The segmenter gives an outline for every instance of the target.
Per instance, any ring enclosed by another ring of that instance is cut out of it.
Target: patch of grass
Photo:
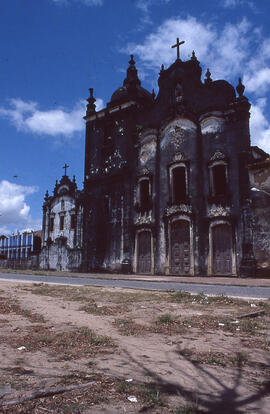
[[[162,315],[157,318],[157,322],[159,323],[166,324],[170,324],[174,323],[176,319],[175,316],[169,313],[166,313]]]
[[[232,305],[230,304],[241,305],[246,304],[246,302],[241,300],[235,299],[230,298],[224,295],[210,296],[206,295],[203,293],[201,293],[194,295],[184,291],[178,291],[170,296],[170,300],[173,302],[180,303],[186,303],[206,305],[218,304],[223,305]]]
[[[122,335],[131,336],[138,336],[143,335],[148,331],[148,327],[135,323],[135,321],[131,319],[115,319],[113,323],[113,325],[117,327],[119,331]]]
[[[29,333],[23,337],[15,338],[11,341],[11,345],[17,348],[23,344],[26,348],[26,351],[36,351],[45,347],[55,356],[60,360],[70,360],[82,357],[86,355],[94,355],[101,352],[111,352],[116,345],[108,336],[103,336],[97,335],[91,330],[86,327],[78,328],[70,331],[56,332],[50,330],[49,328],[40,326],[29,327]]]
[[[191,404],[187,404],[187,405],[180,407],[179,407],[172,413],[177,414],[197,414],[198,412],[198,410],[195,405]]]
[[[22,308],[17,300],[4,297],[0,297],[0,314],[8,314],[15,313],[15,314],[23,316],[29,320],[34,323],[45,323],[46,321],[43,315],[38,314],[24,308]]]
[[[231,359],[232,365],[237,366],[241,366],[245,365],[248,361],[248,356],[246,352],[244,352],[240,351],[242,352],[237,352],[235,356],[231,357]]]
[[[163,297],[167,298],[169,294],[157,292],[134,291],[130,292],[127,288],[125,291],[112,291],[112,289],[96,287],[91,287],[87,286],[81,287],[57,286],[52,286],[41,283],[35,284],[30,288],[28,287],[24,289],[34,294],[55,297],[60,297],[67,300],[81,302],[87,302],[87,304],[94,304],[96,300],[100,299],[104,302],[118,304],[129,304],[141,302],[160,302],[160,298]]]
[[[183,291],[179,291],[171,295],[171,301],[173,302],[180,303],[190,301],[192,297],[190,293]]]
[[[156,389],[148,386],[147,385],[143,385],[143,386],[138,387],[138,393],[141,397],[145,403],[150,404],[156,406],[163,406],[164,404],[163,397],[159,390]]]
[[[83,311],[90,314],[97,315],[101,315],[108,316],[115,315],[121,313],[128,312],[129,310],[125,305],[125,307],[117,305],[113,306],[99,306],[95,303],[91,303],[80,307],[79,310]]]
[[[178,354],[180,354],[182,356],[189,358],[192,356],[193,352],[192,350],[188,348],[183,348],[185,349],[182,349],[178,351],[177,350]]]
[[[121,394],[126,396],[130,395],[134,395],[145,404],[152,406],[164,406],[164,398],[160,391],[151,384],[139,384],[135,382],[127,382],[122,380],[118,382],[117,387],[117,392]]]
[[[185,347],[184,349],[177,351],[177,353],[193,363],[204,364],[226,367],[231,366],[242,366],[248,364],[248,354],[244,352],[238,352],[234,354],[224,354],[220,352],[208,351],[210,352],[196,352],[196,350],[192,350]]]

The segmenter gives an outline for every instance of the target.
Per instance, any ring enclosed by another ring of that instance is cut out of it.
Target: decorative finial
[[[154,88],[153,87],[152,94],[153,99],[155,99],[156,96]]]
[[[211,72],[210,72],[209,68],[208,68],[205,75],[205,84],[208,84],[212,82],[211,76]]]
[[[55,183],[56,187],[58,184],[58,180],[56,180],[56,185]]]
[[[195,52],[193,49],[192,54],[191,60],[193,61],[197,61],[197,58],[195,54]]]
[[[128,87],[132,87],[138,85],[142,84],[141,83],[138,77],[137,68],[136,70],[135,62],[133,56],[133,54],[130,55],[131,58],[129,62],[129,66],[127,69],[127,75],[125,79],[124,80],[123,85]]]
[[[180,43],[179,38],[176,39],[176,44],[170,47],[173,48],[177,48],[177,60],[180,60],[180,50],[179,52],[180,45],[184,44],[185,42],[186,41],[181,41]]]
[[[161,67],[160,73],[162,73],[164,70],[164,64],[162,64]]]
[[[130,56],[131,58],[129,62],[130,65],[135,65],[134,56],[132,53]]]
[[[76,182],[75,175],[73,175],[73,182],[75,185]]]
[[[239,77],[239,81],[237,86],[236,89],[239,96],[240,97],[242,97],[245,89],[245,87],[242,83],[241,77]]]
[[[90,91],[90,95],[88,99],[87,98],[88,103],[87,108],[87,112],[86,110],[87,115],[92,113],[95,112],[96,112],[96,107],[95,102],[96,100],[93,95],[93,88],[90,88],[89,91]]]
[[[45,195],[44,199],[46,202],[49,198],[49,194],[47,189]]]

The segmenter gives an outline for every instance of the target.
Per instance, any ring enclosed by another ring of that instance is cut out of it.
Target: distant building
[[[82,229],[82,207],[80,201],[81,193],[77,188],[74,176],[72,182],[66,174],[66,166],[64,175],[59,183],[57,180],[52,196],[49,196],[48,191],[45,196],[43,207],[42,244],[42,248],[39,263],[41,269],[62,270],[76,270],[80,269],[81,259]]]
[[[33,231],[29,232],[18,232],[14,234],[6,236],[4,235],[0,236],[0,254],[2,259],[14,260],[21,261],[28,260],[30,256],[37,255],[39,254],[41,246],[41,231]]]

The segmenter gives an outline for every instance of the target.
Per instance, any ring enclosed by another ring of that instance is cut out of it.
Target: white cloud
[[[270,123],[267,119],[264,113],[266,106],[267,102],[265,98],[259,98],[251,107],[250,129],[252,140],[252,144],[258,146],[270,154]]]
[[[74,2],[81,3],[87,6],[99,6],[103,5],[104,0],[52,0],[54,3],[59,4],[68,4]]]
[[[172,0],[137,0],[135,4],[135,5],[142,13],[141,23],[144,25],[153,23],[151,19],[151,15],[150,8],[155,5],[166,4],[170,2]]]
[[[260,69],[254,73],[249,73],[245,76],[244,77],[244,82],[247,86],[247,90],[248,92],[252,92],[259,95],[266,92],[266,89],[268,89],[270,85],[270,67],[265,67],[261,69]]]
[[[248,6],[253,9],[255,8],[255,6],[253,2],[248,0],[223,0],[219,3],[225,8],[233,8],[239,6]]]
[[[158,71],[161,64],[169,65],[176,59],[176,50],[170,48],[178,37],[185,40],[185,44],[180,49],[180,56],[184,61],[190,57],[192,50],[196,52],[198,58],[201,62],[204,74],[205,69],[209,66],[213,79],[225,79],[236,85],[238,76],[244,77],[243,82],[246,87],[246,95],[252,99],[255,94],[254,104],[251,110],[251,131],[252,143],[262,147],[265,151],[270,152],[270,123],[267,118],[267,102],[265,98],[266,94],[270,88],[270,38],[264,38],[261,27],[255,27],[245,18],[234,24],[228,23],[222,27],[204,23],[191,16],[185,18],[173,18],[165,20],[159,27],[146,36],[143,42],[139,44],[128,44],[129,53],[134,53],[138,64],[149,77],[153,78],[153,73]],[[239,3],[235,1],[231,5]]]
[[[177,37],[185,40],[185,44],[180,48],[180,57],[186,59],[191,56],[192,49],[196,52],[200,61],[207,67],[212,67],[213,77],[224,78],[231,77],[242,72],[243,66],[243,62],[248,58],[250,51],[248,47],[253,36],[250,23],[246,19],[242,19],[238,24],[226,24],[221,31],[213,25],[200,22],[194,17],[190,16],[185,19],[177,18],[166,19],[156,30],[149,34],[141,44],[129,44],[128,47],[129,52],[139,56],[142,62],[143,66],[151,70],[159,68],[161,64],[169,65],[176,57],[176,50],[169,46],[174,44]]]
[[[40,110],[37,102],[31,102],[33,101],[26,102],[19,98],[15,99],[10,99],[10,103],[9,108],[0,108],[0,116],[8,118],[11,123],[19,130],[24,131],[28,131],[40,135],[59,136],[70,137],[79,132],[83,131],[85,127],[83,117],[85,114],[85,105],[84,101],[79,101],[71,111],[61,108],[45,110]],[[98,110],[103,107],[103,103],[102,99],[98,98],[96,104]]]
[[[29,186],[24,186],[15,184],[5,180],[0,181],[0,234],[10,232],[11,230],[24,228],[36,229],[41,227],[40,221],[32,219],[30,212],[30,207],[25,200],[28,195],[32,194],[37,191],[37,187]]]

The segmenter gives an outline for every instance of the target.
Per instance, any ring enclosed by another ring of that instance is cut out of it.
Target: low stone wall
[[[36,256],[32,256],[27,259],[1,259],[0,262],[0,267],[8,269],[9,268],[13,269],[32,270],[37,270],[39,267],[39,262],[38,255],[34,255]]]

